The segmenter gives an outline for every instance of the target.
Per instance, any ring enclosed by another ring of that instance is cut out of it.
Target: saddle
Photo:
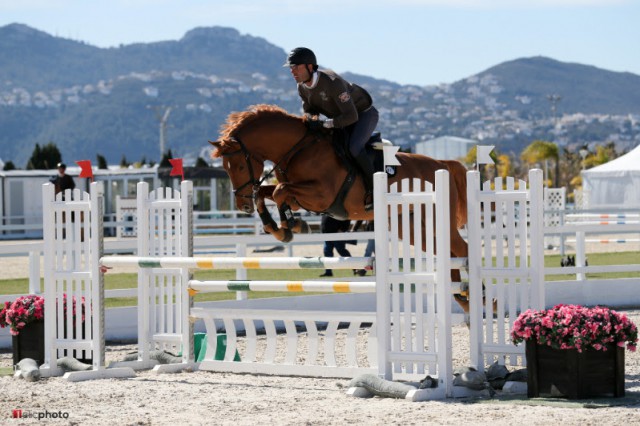
[[[350,131],[343,129],[333,129],[332,134],[332,146],[342,164],[347,170],[347,176],[330,207],[321,213],[325,214],[339,220],[343,220],[348,219],[348,214],[344,206],[344,201],[355,180],[356,174],[360,172],[349,149],[349,145]],[[367,154],[372,162],[375,172],[383,171],[384,167],[384,159],[382,146],[391,143],[382,139],[380,132],[374,132],[365,145]],[[385,171],[391,176],[395,175],[395,166],[388,166]]]

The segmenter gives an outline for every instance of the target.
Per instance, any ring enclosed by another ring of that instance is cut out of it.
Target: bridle
[[[254,201],[256,200],[258,190],[261,185],[268,177],[270,173],[261,179],[256,179],[254,173],[251,160],[252,158],[257,161],[248,150],[243,142],[239,138],[231,137],[230,141],[239,143],[240,148],[239,150],[222,154],[222,157],[230,157],[239,154],[243,154],[249,171],[249,180],[244,183],[237,188],[234,188],[233,193],[235,197],[249,198]],[[252,185],[252,191],[251,195],[243,194],[238,194],[238,192],[250,185]]]
[[[258,191],[263,182],[267,179],[277,170],[286,176],[286,169],[281,165],[292,158],[310,143],[318,140],[318,136],[308,139],[306,144],[303,143],[310,133],[308,130],[304,135],[274,166],[270,172],[260,179],[256,179],[252,165],[251,159],[257,161],[261,161],[252,155],[240,138],[236,137],[229,138],[230,141],[238,143],[240,147],[238,150],[222,154],[221,157],[228,157],[240,154],[244,154],[244,158],[249,172],[249,179],[237,188],[232,189],[235,197],[248,198],[255,202]],[[238,193],[250,184],[252,187],[251,195]]]

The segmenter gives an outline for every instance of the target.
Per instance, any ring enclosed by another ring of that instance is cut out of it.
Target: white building
[[[437,138],[419,142],[415,144],[414,151],[415,153],[425,155],[440,160],[454,160],[465,156],[472,147],[479,144],[479,142],[474,140],[451,136],[443,136]]]
[[[0,171],[0,239],[42,238],[42,185],[48,182],[57,174],[57,170],[13,170],[11,171]],[[172,186],[175,190],[179,189],[180,177],[169,177],[170,168],[122,168],[114,166],[107,170],[93,168],[94,181],[104,181],[105,199],[104,211],[106,220],[115,218],[116,204],[117,197],[127,198],[135,197],[137,182],[146,181],[152,190],[162,186]],[[199,168],[185,167],[185,178],[194,181],[194,211],[230,210],[233,195],[228,177],[223,168]],[[74,180],[77,188],[88,192],[90,179],[79,178],[80,168],[70,165],[66,171]]]

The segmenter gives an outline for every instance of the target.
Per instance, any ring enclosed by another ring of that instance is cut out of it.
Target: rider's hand
[[[324,127],[324,122],[325,121],[321,120],[308,119],[307,121],[306,119],[306,124],[309,130],[314,132],[321,131]]]

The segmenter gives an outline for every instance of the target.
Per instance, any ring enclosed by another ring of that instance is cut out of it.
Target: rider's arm
[[[327,85],[327,94],[330,100],[332,112],[333,127],[343,128],[352,124],[358,120],[358,111],[350,93],[351,89],[347,82],[340,78],[336,78],[329,81]]]

